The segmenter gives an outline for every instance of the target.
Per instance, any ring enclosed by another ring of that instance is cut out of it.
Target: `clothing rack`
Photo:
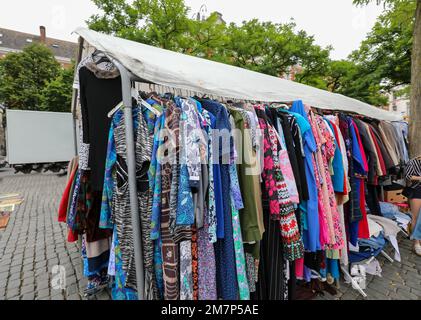
[[[145,279],[143,259],[142,234],[139,213],[137,193],[134,133],[132,117],[132,85],[135,84],[149,86],[149,91],[162,92],[161,90],[183,96],[190,96],[207,94],[210,99],[217,99],[221,101],[228,99],[237,101],[239,100],[231,97],[221,97],[194,90],[174,88],[160,85],[138,77],[125,67],[118,59],[113,57],[105,51],[104,55],[116,66],[120,73],[121,77],[122,94],[124,110],[125,136],[127,147],[126,151],[127,153],[128,179],[133,236],[134,253],[138,300],[144,300],[145,286]],[[83,44],[84,40],[82,36],[79,41],[80,45],[77,64],[82,57]],[[73,111],[75,115],[77,101],[74,93],[73,102]],[[76,116],[74,116],[75,144],[77,146],[76,135]],[[350,276],[346,269],[341,267],[346,276]],[[364,291],[356,289],[365,297]],[[352,113],[345,111],[341,111],[345,113]],[[354,282],[352,276],[350,281]],[[156,87],[160,88],[157,91]],[[289,101],[284,103],[290,103]]]

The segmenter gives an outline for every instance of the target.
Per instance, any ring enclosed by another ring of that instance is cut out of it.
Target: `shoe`
[[[421,256],[421,245],[418,241],[414,246],[414,251],[416,255]]]
[[[326,282],[323,282],[323,290],[329,293],[330,295],[335,296],[337,295],[337,289],[332,285]]]
[[[89,280],[86,288],[84,291],[84,296],[86,297],[94,295],[98,293],[104,289],[108,287],[108,276],[99,275],[95,275]]]

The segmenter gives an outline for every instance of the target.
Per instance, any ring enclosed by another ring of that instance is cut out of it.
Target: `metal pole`
[[[77,129],[77,108],[78,98],[77,100],[78,91],[77,89],[73,89],[71,110],[73,117],[73,128],[74,148],[75,156],[79,155],[78,154]],[[76,74],[78,66],[82,58],[84,39],[81,37],[79,37],[79,46],[78,51],[77,60],[75,64],[74,71]]]
[[[132,81],[141,81],[117,61],[111,57],[108,56],[109,60],[118,68],[121,76],[123,102],[124,106],[125,133],[126,137],[127,167],[128,165],[128,178],[130,198],[130,205],[132,222],[133,238],[134,252],[138,298],[140,300],[144,300],[144,270],[143,259],[141,225],[139,214],[137,193],[136,172],[135,150],[134,137],[132,110],[131,83]],[[81,59],[84,39],[81,37],[79,41],[79,50],[78,63]],[[74,107],[72,111],[74,115],[74,134],[76,140],[76,114],[75,101],[73,101]]]
[[[142,245],[141,223],[140,221],[138,203],[136,177],[136,169],[135,152],[134,135],[132,109],[131,85],[132,77],[128,70],[119,63],[113,59],[110,59],[120,71],[122,86],[122,91],[124,107],[124,114],[126,137],[128,175],[128,179],[130,196],[130,203],[133,235],[134,253],[136,271],[137,291],[139,300],[144,300],[144,271]]]

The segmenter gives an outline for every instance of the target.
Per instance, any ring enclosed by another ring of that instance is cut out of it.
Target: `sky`
[[[314,35],[316,43],[323,46],[332,45],[334,49],[331,54],[332,59],[344,59],[354,50],[358,48],[360,43],[373,26],[377,17],[382,12],[382,7],[374,4],[363,7],[354,7],[351,0],[211,0],[184,0],[191,9],[190,16],[198,12],[204,4],[208,14],[214,11],[222,13],[225,21],[239,23],[244,20],[256,18],[262,21],[268,21],[284,23],[293,18],[297,25],[297,28],[305,30],[309,35]],[[47,30],[47,36],[65,40],[76,41],[77,36],[71,32],[78,26],[86,26],[85,21],[93,14],[98,13],[96,6],[89,0],[14,0],[3,3],[0,12],[0,27],[7,28],[29,33],[38,34],[40,25],[44,25]]]

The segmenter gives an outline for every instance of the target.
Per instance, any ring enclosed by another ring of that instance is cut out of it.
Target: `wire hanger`
[[[124,108],[124,104],[122,100],[119,104],[118,104],[107,114],[108,118],[112,118],[115,113],[122,108]]]
[[[97,49],[92,53],[92,57],[98,57],[99,55],[100,59],[94,63],[97,64],[97,65],[104,62],[111,62],[107,56],[101,51]]]
[[[273,103],[269,105],[271,106],[269,107],[277,109],[282,108],[286,110],[289,110],[290,107],[286,104],[282,103]]]

